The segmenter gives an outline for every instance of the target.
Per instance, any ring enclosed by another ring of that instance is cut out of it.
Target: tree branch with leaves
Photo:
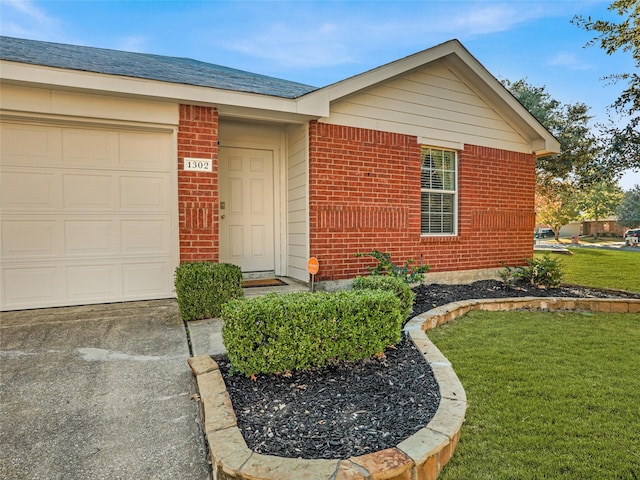
[[[618,122],[612,120],[608,125],[602,126],[603,134],[607,140],[606,153],[601,159],[599,167],[608,176],[616,175],[626,169],[640,169],[640,73],[640,0],[616,0],[607,8],[621,17],[619,22],[603,20],[595,20],[590,17],[574,16],[572,23],[586,30],[598,34],[586,46],[597,44],[609,55],[619,51],[630,52],[635,62],[636,71],[610,75],[604,78],[612,83],[625,82],[626,87],[611,107],[619,115],[623,125],[619,127]]]

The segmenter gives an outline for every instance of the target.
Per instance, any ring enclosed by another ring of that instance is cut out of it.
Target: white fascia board
[[[365,89],[432,62],[452,53],[461,47],[457,40],[452,40],[435,47],[428,49],[379,67],[327,86],[306,95],[304,96],[309,98],[323,96],[327,97],[329,102],[339,99],[351,94]]]
[[[330,113],[330,95],[328,90],[324,89],[320,89],[300,97],[296,99],[297,107],[297,112],[304,115],[310,115],[317,118],[322,117],[328,117]]]
[[[325,109],[315,102],[306,102],[301,113],[297,100],[278,97],[197,86],[170,83],[137,78],[101,74],[32,65],[15,62],[0,61],[1,81],[34,86],[42,88],[54,88],[103,94],[141,97],[163,101],[216,106],[222,105],[260,110],[266,112],[270,111],[295,115],[299,113],[309,116],[320,117],[329,107]]]
[[[496,112],[501,116],[511,125],[529,142],[532,153],[538,156],[547,155],[560,152],[560,145],[558,141],[510,92],[474,57],[466,49],[461,48],[457,55],[451,55],[443,59],[446,64],[467,82],[468,87],[473,90],[490,105],[494,107]]]

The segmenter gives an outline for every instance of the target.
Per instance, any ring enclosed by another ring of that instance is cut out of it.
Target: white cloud
[[[576,71],[577,70],[590,70],[594,68],[593,66],[580,60],[576,55],[569,53],[560,52],[550,59],[547,63],[549,66],[566,68],[567,69]]]
[[[551,14],[545,2],[491,2],[477,1],[431,2],[400,1],[394,2],[363,2],[331,3],[331,9],[287,3],[289,8],[285,13],[277,8],[242,11],[245,35],[238,39],[237,31],[229,31],[229,35],[222,33],[219,38],[210,40],[212,44],[251,57],[272,62],[276,67],[296,69],[334,67],[349,64],[367,65],[370,58],[385,58],[385,52],[401,50],[409,54],[453,38],[464,38],[511,30],[521,24],[550,15],[557,15],[558,8]],[[389,62],[397,57],[389,55]]]
[[[272,61],[284,66],[307,67],[324,67],[345,64],[353,61],[353,56],[349,53],[347,44],[344,40],[344,28],[336,24],[327,22],[317,25],[300,25],[292,26],[279,22],[270,26],[265,30],[239,40],[225,43],[225,47],[244,54]]]
[[[1,12],[0,19],[0,30],[3,35],[21,37],[26,37],[44,39],[50,39],[59,33],[60,22],[57,18],[47,15],[43,10],[39,8],[30,0],[1,0],[0,5]]]
[[[140,35],[130,35],[130,36],[119,38],[116,43],[115,49],[131,52],[135,52],[146,53],[148,50],[147,45],[148,41],[147,37]]]
[[[456,29],[461,32],[461,36],[470,35],[479,35],[507,31],[522,23],[548,15],[548,12],[543,10],[539,4],[532,4],[528,2],[494,3],[489,4],[460,2],[458,8],[463,7],[465,11],[452,19]]]

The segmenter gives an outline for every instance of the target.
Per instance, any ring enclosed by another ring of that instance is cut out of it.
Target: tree
[[[599,145],[589,126],[589,107],[584,103],[568,104],[562,104],[557,100],[553,99],[544,87],[535,87],[523,79],[513,82],[505,79],[502,83],[523,105],[543,125],[557,138],[561,145],[561,150],[559,154],[538,158],[536,162],[537,180],[538,184],[551,186],[556,180],[572,181],[581,185],[593,182],[597,171],[597,158],[599,151]]]
[[[617,220],[618,224],[624,227],[631,228],[640,227],[640,185],[636,185],[633,189],[624,193],[623,199],[617,210]]]
[[[536,191],[536,223],[548,225],[553,230],[556,242],[558,240],[561,227],[579,218],[580,210],[579,192],[575,185],[568,181],[553,180],[555,181],[545,184],[538,184]]]
[[[615,214],[623,198],[623,191],[615,181],[600,181],[583,190],[580,206],[584,216],[595,221],[595,229],[594,236],[597,238],[599,234],[598,229],[598,224],[599,220],[607,216]]]
[[[614,83],[623,81],[628,84],[611,107],[622,117],[628,117],[627,126],[617,126],[615,122],[611,122],[608,126],[603,126],[603,132],[608,140],[607,144],[606,155],[602,157],[601,169],[609,175],[615,175],[625,169],[640,169],[640,73],[640,5],[640,0],[616,0],[608,7],[608,11],[614,11],[622,18],[620,23],[602,20],[593,20],[589,17],[577,16],[573,18],[572,23],[590,32],[598,32],[597,36],[589,42],[587,46],[599,43],[601,48],[609,55],[619,50],[631,53],[636,65],[636,70],[630,73],[614,74],[604,78]]]

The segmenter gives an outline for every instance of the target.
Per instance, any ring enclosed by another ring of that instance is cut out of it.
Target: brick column
[[[216,108],[188,105],[180,105],[180,120],[178,132],[178,199],[180,262],[200,261],[204,260],[217,262],[219,258],[218,212],[219,204],[218,173],[218,114]],[[212,160],[212,172],[204,172],[184,171],[184,157]]]

